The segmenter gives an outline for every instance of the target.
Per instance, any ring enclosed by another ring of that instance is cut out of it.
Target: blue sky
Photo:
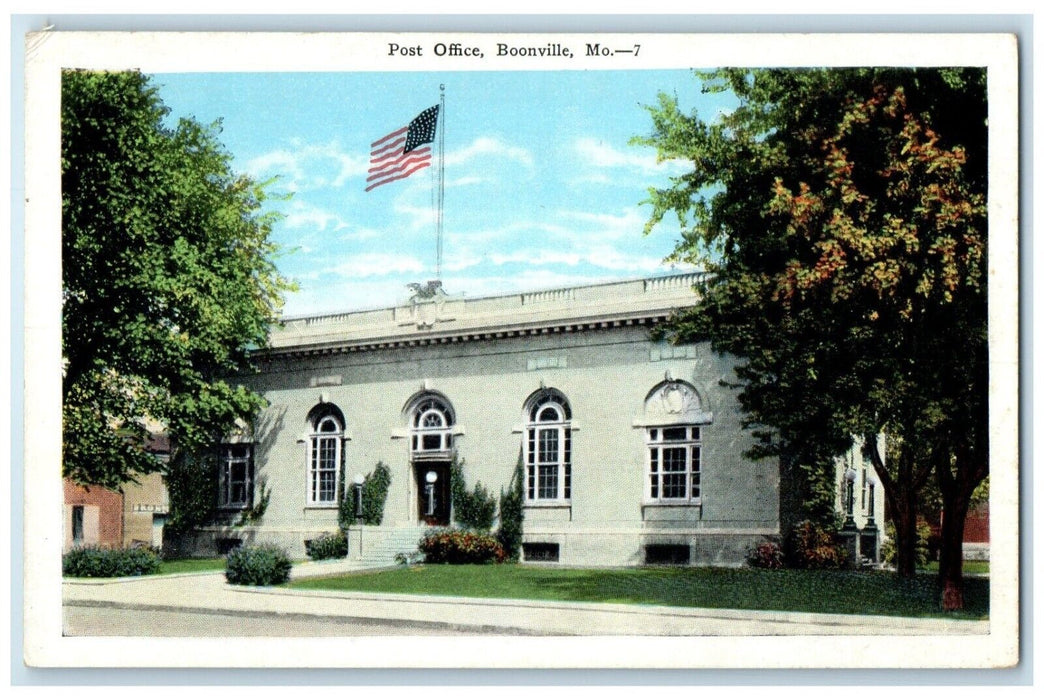
[[[677,94],[685,109],[696,108],[704,118],[735,106],[728,96],[702,94],[691,71],[666,71],[576,71],[421,73],[228,73],[158,74],[153,77],[174,117],[191,116],[204,123],[222,119],[221,141],[234,156],[234,168],[258,179],[278,178],[273,189],[292,194],[290,200],[272,203],[284,215],[273,235],[283,250],[276,265],[301,288],[288,296],[284,312],[289,316],[393,305],[408,298],[407,284],[435,277],[434,167],[368,192],[364,191],[370,144],[439,101],[439,83],[446,85],[444,242],[442,280],[447,293],[474,296],[659,274],[671,269],[662,262],[678,238],[678,222],[666,219],[648,238],[641,233],[651,209],[643,204],[649,186],[662,185],[688,168],[684,163],[656,163],[654,150],[628,145],[630,137],[651,131],[651,119],[641,105],[653,104],[659,91]]]

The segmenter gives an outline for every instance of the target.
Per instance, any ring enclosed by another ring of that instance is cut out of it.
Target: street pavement
[[[233,586],[226,583],[222,572],[120,579],[65,579],[62,585],[66,636],[119,635],[123,621],[148,620],[153,632],[144,632],[139,625],[137,634],[164,636],[348,636],[394,634],[471,634],[576,636],[581,635],[701,636],[820,635],[989,635],[989,621],[958,620],[671,607],[659,606],[469,598]],[[352,562],[307,563],[294,566],[294,579],[358,569]],[[108,619],[97,611],[121,611]]]

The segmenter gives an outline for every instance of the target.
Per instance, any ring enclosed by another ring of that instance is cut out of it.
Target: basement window
[[[690,547],[686,544],[653,544],[645,546],[645,563],[649,565],[686,565],[690,563]]]
[[[555,543],[525,543],[522,545],[524,561],[529,562],[559,562],[559,544]]]

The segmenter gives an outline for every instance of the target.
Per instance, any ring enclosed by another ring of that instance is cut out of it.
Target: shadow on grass
[[[428,565],[382,572],[360,573],[296,582],[291,587],[303,588],[476,597],[665,605],[673,606],[851,614],[911,616],[950,616],[967,619],[988,618],[989,581],[985,579],[966,579],[964,611],[948,615],[940,610],[941,590],[931,574],[904,581],[887,572],[766,570],[722,568],[564,569],[505,565]]]

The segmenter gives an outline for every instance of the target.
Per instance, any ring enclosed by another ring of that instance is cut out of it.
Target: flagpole
[[[443,222],[444,200],[444,164],[445,142],[445,85],[440,83],[440,114],[439,157],[437,229],[436,234],[437,239],[436,248],[436,279],[441,281],[441,274],[443,247]]]

